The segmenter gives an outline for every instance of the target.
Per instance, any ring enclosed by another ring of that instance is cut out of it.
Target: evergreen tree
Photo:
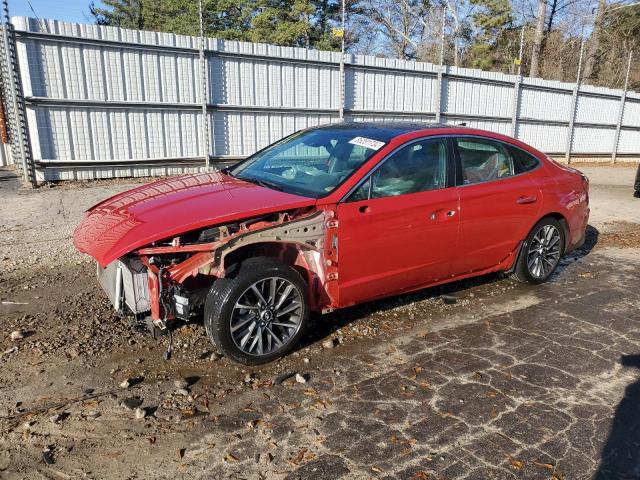
[[[117,26],[122,28],[141,29],[145,27],[145,19],[143,13],[143,0],[101,0],[105,7],[97,7],[93,1],[89,7],[91,15],[96,19],[96,24],[103,25]]]
[[[501,45],[505,41],[505,37],[513,20],[513,14],[511,2],[508,0],[470,0],[471,4],[476,6],[479,9],[473,14],[472,18],[477,30],[473,44],[470,47],[470,53],[472,66],[483,69],[491,70],[500,57],[499,52]]]
[[[340,0],[230,0],[203,0],[204,22],[205,35],[220,38],[332,50],[340,49],[340,40],[332,31],[338,26],[341,12]],[[103,0],[104,7],[98,7],[93,2],[90,6],[90,12],[98,24],[127,28],[169,32],[188,35],[199,35],[198,0]]]

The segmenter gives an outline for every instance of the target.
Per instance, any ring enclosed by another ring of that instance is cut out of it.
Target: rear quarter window
[[[533,170],[540,164],[540,160],[531,154],[520,149],[516,147],[510,146],[508,148],[511,155],[513,157],[515,174],[519,174],[528,172]]]

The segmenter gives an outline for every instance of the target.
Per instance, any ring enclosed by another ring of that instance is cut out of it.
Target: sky
[[[11,16],[27,16],[31,17],[48,18],[81,23],[93,23],[89,18],[89,5],[92,0],[9,0],[9,11]],[[35,16],[29,5],[29,1],[35,12]],[[100,5],[101,1],[95,1],[96,5]]]

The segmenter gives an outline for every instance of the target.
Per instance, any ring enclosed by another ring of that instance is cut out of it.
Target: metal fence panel
[[[569,91],[559,91],[555,90],[549,91],[528,88],[524,85],[521,92],[520,117],[545,121],[568,122],[572,103],[572,93]]]
[[[519,139],[526,143],[536,146],[542,151],[548,153],[563,153],[566,145],[566,140],[568,133],[568,125],[560,125],[540,123],[525,124],[519,131]]]
[[[337,121],[343,107],[347,121],[429,121],[438,118],[449,125],[464,122],[469,126],[513,135],[548,153],[563,153],[570,137],[574,154],[610,155],[613,151],[622,91],[581,85],[577,99],[574,132],[569,136],[574,84],[447,66],[440,76],[438,65],[358,55],[345,55],[345,99],[341,106],[340,53],[213,39],[205,41],[208,88],[207,109],[210,156],[223,160],[243,157],[299,129]],[[18,29],[17,48],[33,154],[41,179],[80,178],[157,174],[204,167],[203,154],[201,75],[197,37],[17,17],[12,20]],[[622,120],[618,153],[640,156],[640,94],[628,92]]]
[[[494,84],[467,79],[451,78],[445,82],[443,90],[443,97],[447,99],[443,106],[444,113],[467,116],[510,117],[514,101],[514,86],[507,84]]]
[[[310,114],[293,112],[289,113],[257,112],[219,111],[214,113],[210,121],[214,126],[215,135],[212,141],[214,151],[218,157],[240,158],[248,155],[298,130],[310,127],[337,121],[337,116],[326,114]]]
[[[640,143],[640,128],[635,130],[621,130],[620,135],[619,152],[623,154],[634,155],[638,155],[638,150]]]
[[[576,116],[576,122],[581,123],[592,123],[607,124],[615,126],[617,121],[619,110],[620,100],[620,96],[616,97],[599,97],[582,95],[578,97]]]
[[[573,138],[573,150],[577,152],[584,151],[591,153],[598,153],[606,155],[611,153],[614,140],[615,131],[615,127],[607,128],[576,126]]]
[[[505,121],[479,120],[472,119],[464,122],[468,127],[476,128],[486,130],[492,131],[503,134],[508,135],[510,134],[510,128],[511,126],[509,122]],[[459,120],[446,119],[445,123],[453,125],[461,124]]]
[[[625,106],[623,118],[622,125],[630,127],[640,127],[640,101],[627,98],[627,101],[625,102]]]

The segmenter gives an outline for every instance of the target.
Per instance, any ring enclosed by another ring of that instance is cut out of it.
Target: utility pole
[[[524,41],[525,25],[523,24],[520,34],[520,43],[518,59],[518,70],[517,75],[521,77],[522,61],[523,53]]]
[[[445,37],[446,15],[446,10],[443,6],[442,11],[442,24],[441,33],[439,67],[437,77],[437,92],[435,116],[435,123],[441,123],[442,98],[444,75],[444,59]]]
[[[440,53],[439,64],[441,68],[442,69],[444,62],[445,37],[446,17],[446,10],[443,6],[442,13],[442,19],[440,49]]]
[[[345,94],[345,40],[346,8],[346,0],[342,0],[341,9],[342,9],[341,16],[341,45],[340,68],[340,99],[339,118],[342,122],[344,120]]]
[[[524,41],[524,33],[525,27],[523,23],[520,35],[520,45],[518,58],[516,59],[517,67],[517,75],[514,84],[514,90],[512,115],[511,130],[511,136],[516,138],[518,133],[518,120],[520,104],[522,77],[521,73],[522,65],[522,60]]]

